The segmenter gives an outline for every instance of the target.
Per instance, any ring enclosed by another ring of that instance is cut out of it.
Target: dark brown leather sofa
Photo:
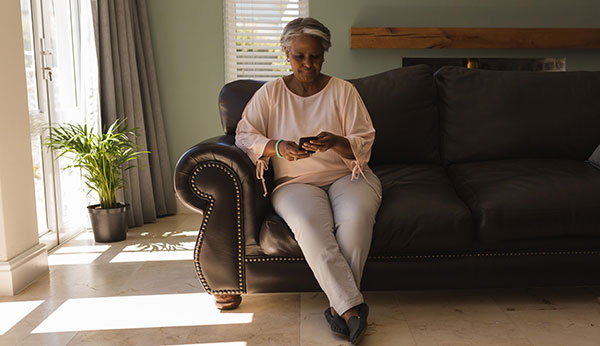
[[[445,67],[435,72],[425,65],[398,69],[351,81],[360,93],[369,111],[377,132],[370,165],[383,184],[383,201],[376,220],[371,249],[362,281],[362,290],[565,285],[600,285],[600,170],[584,162],[600,143],[600,72],[502,72]],[[187,206],[204,214],[197,241],[194,259],[199,278],[206,292],[216,295],[221,308],[235,307],[242,293],[320,290],[289,228],[272,210],[269,197],[263,197],[261,183],[255,176],[255,168],[247,156],[234,145],[234,133],[243,108],[263,82],[244,80],[225,84],[218,99],[225,136],[209,139],[189,149],[178,162],[175,175],[177,195]]]

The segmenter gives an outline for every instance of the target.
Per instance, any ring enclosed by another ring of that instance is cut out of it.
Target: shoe
[[[363,303],[358,306],[359,316],[352,316],[348,321],[349,339],[353,345],[358,345],[362,339],[367,328],[367,319],[369,311],[368,305],[365,303]]]
[[[328,307],[324,312],[324,316],[329,324],[332,331],[338,336],[348,338],[350,333],[347,325],[343,318],[339,314],[331,315],[331,308]]]

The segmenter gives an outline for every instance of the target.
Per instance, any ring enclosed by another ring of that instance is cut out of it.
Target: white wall
[[[0,65],[2,69],[2,76],[0,80],[0,295],[15,294],[48,269],[46,255],[39,243],[36,217],[32,158],[29,127],[29,120],[21,22],[20,0],[1,0],[0,5],[0,46],[2,50],[0,57]]]

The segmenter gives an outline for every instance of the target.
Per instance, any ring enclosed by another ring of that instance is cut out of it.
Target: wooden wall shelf
[[[594,48],[600,48],[600,28],[388,28],[380,27],[378,28],[351,28],[351,48],[491,48],[496,49],[517,48],[589,49]]]

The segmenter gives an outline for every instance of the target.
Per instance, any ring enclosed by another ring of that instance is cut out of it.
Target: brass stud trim
[[[241,200],[241,196],[237,174],[228,166],[218,161],[203,162],[196,166],[190,178],[189,183],[194,193],[200,198],[208,201],[208,207],[202,222],[194,251],[194,262],[197,276],[206,292],[210,294],[241,294],[245,293],[244,276],[244,258],[243,233],[241,219],[241,213],[242,207]],[[213,196],[203,192],[197,187],[195,183],[197,176],[201,170],[206,168],[217,168],[223,170],[232,180],[236,193],[237,230],[238,242],[238,256],[239,288],[234,290],[212,290],[207,283],[204,275],[202,272],[199,261],[199,255],[203,243],[204,233],[207,229],[207,224],[214,206],[215,200]]]
[[[369,256],[368,259],[376,261],[381,260],[419,259],[444,259],[451,258],[455,259],[475,257],[498,257],[521,256],[560,256],[579,255],[600,256],[600,250],[582,250],[560,251],[547,250],[549,251],[519,252],[479,252],[469,253],[447,254],[419,255],[376,256]],[[276,256],[272,257],[245,257],[245,263],[264,262],[284,262],[305,261],[304,257],[297,257]]]

